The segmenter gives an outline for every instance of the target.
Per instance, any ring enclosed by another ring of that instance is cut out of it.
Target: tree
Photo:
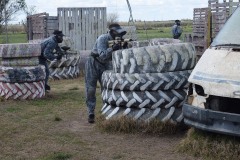
[[[112,23],[114,23],[118,22],[119,16],[117,13],[109,13],[107,19],[107,21],[108,25]]]
[[[7,22],[11,21],[18,12],[25,9],[26,7],[26,5],[25,0],[0,0],[0,28],[3,25],[5,21]],[[6,13],[5,11],[6,8]]]

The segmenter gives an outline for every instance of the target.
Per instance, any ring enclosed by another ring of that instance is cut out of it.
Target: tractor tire
[[[56,60],[49,62],[49,68],[61,68],[66,67],[79,65],[80,59],[80,55],[76,56],[74,56],[67,58],[62,58],[62,59],[58,61],[59,60],[55,61]]]
[[[156,91],[127,91],[111,90],[103,89],[102,96],[103,103],[104,102],[118,107],[137,108],[150,108],[148,109],[164,108],[166,109],[172,107],[181,107],[186,100],[187,98],[187,89],[175,90],[170,90],[164,91],[160,90]]]
[[[5,99],[19,99],[23,100],[28,99],[34,99],[41,98],[45,96],[45,90],[44,79],[43,81],[35,82],[16,83],[8,83],[0,82],[0,96],[4,98]]]
[[[72,66],[60,68],[50,68],[50,73],[49,78],[55,80],[68,79],[72,79],[78,77],[80,73],[80,70],[78,66],[76,65],[77,66]]]
[[[128,47],[129,45],[129,48],[136,48],[150,46],[158,45],[162,45],[171,44],[183,42],[177,39],[169,38],[155,38],[153,39],[146,40],[140,41],[131,41],[127,43],[129,43]]]
[[[68,58],[63,58],[59,61],[51,61],[49,64],[49,68],[50,74],[49,78],[54,80],[69,79],[75,78],[79,76],[80,72],[80,66],[79,68],[80,58],[80,54],[72,54],[71,56],[70,54]]]
[[[17,44],[0,44],[0,57],[5,58],[23,57],[37,57],[41,55],[41,48],[40,44],[26,43],[21,43]]]
[[[102,115],[107,119],[119,118],[124,117],[132,118],[134,120],[139,121],[143,121],[148,122],[154,119],[157,119],[163,122],[164,122],[168,121],[174,123],[174,124],[183,122],[183,119],[182,108],[175,108],[174,106],[167,108],[157,108],[153,109],[145,108],[135,108],[119,107],[105,103],[101,110]]]
[[[28,58],[22,57],[24,58],[2,58],[1,63],[2,66],[10,67],[17,66],[35,66],[39,65],[39,58],[37,57],[26,57]]]
[[[45,79],[46,74],[45,71],[45,67],[42,65],[37,65],[39,66],[23,67],[8,67],[0,66],[0,82],[9,83],[16,83],[33,82],[37,82]]]
[[[191,70],[173,72],[159,73],[155,73],[137,74],[139,73],[132,74],[128,74],[128,73],[124,74],[118,73],[113,73],[115,72],[108,70],[110,71],[105,71],[102,75],[102,84],[103,88],[112,89],[112,90],[133,91],[154,91],[161,90],[178,89],[187,88],[189,83],[188,84],[188,79],[190,75],[191,71]]]
[[[177,43],[181,43],[182,41],[178,39],[168,38],[153,38],[155,39],[150,39],[149,42],[149,46],[160,45],[173,44]]]
[[[154,46],[150,46],[138,48],[132,48],[128,49],[120,50],[113,52],[113,73],[129,73],[131,74],[136,73],[146,74],[144,73],[156,73],[169,72],[187,70],[192,70],[196,63],[195,50],[193,44],[189,43],[177,43],[175,44],[171,44]]]

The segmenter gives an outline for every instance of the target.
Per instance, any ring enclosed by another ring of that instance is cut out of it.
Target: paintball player
[[[174,39],[179,39],[182,33],[181,22],[180,20],[175,20],[175,23],[172,28],[172,34]]]
[[[40,64],[45,66],[46,75],[45,82],[45,90],[48,91],[50,90],[50,86],[48,84],[49,74],[49,70],[47,62],[47,60],[51,61],[56,60],[61,60],[62,56],[62,54],[54,55],[56,53],[62,53],[62,51],[59,46],[58,43],[62,43],[64,34],[63,35],[62,31],[56,30],[54,30],[53,34],[54,35],[44,40],[41,44],[41,56],[39,58],[39,62]]]
[[[98,80],[101,86],[101,78],[102,74],[105,70],[109,70],[113,68],[111,63],[113,50],[114,51],[121,49],[121,48],[120,44],[116,43],[111,47],[109,47],[108,42],[112,40],[115,40],[116,37],[121,37],[121,38],[127,33],[126,31],[122,29],[120,25],[116,23],[114,23],[109,25],[108,29],[109,29],[108,33],[100,35],[97,39],[95,43],[91,52],[91,54],[88,58],[85,64],[85,83],[86,99],[86,103],[88,110],[88,122],[90,123],[94,123],[95,116],[94,112],[96,104],[96,92],[97,82]],[[126,46],[125,43],[123,46],[127,47]]]

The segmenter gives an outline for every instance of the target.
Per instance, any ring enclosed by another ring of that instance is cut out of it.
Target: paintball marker
[[[120,49],[124,49],[128,48],[128,42],[133,41],[132,39],[123,39],[119,37],[116,37],[115,40],[108,41],[109,48],[110,47],[111,47],[115,44],[119,44],[120,48]]]
[[[63,56],[64,54],[67,60],[67,50],[69,50],[71,48],[67,46],[63,46],[63,47],[60,48],[64,51],[60,53],[58,53],[58,54]]]

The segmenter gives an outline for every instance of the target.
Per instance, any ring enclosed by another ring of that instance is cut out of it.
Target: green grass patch
[[[26,43],[28,42],[27,39],[27,34],[25,33],[18,33],[12,34],[13,33],[9,34],[8,35],[8,43]],[[2,34],[0,36],[0,43],[5,44],[7,43],[6,40],[6,38],[7,40],[6,35]]]
[[[212,159],[216,160],[231,159],[235,160],[236,159],[240,159],[240,138],[238,137],[234,137],[206,132],[205,132],[191,128],[188,132],[186,138],[182,140],[177,149],[180,152],[187,153],[192,155],[196,157],[204,157],[204,159]]]
[[[172,38],[171,27],[162,27],[158,28],[143,30],[145,29],[139,29],[137,30],[137,34],[138,40],[146,40],[156,38]],[[185,33],[191,33],[192,31],[192,27],[190,26],[183,26],[183,33],[181,37],[180,38],[182,41],[183,39],[184,32]]]

